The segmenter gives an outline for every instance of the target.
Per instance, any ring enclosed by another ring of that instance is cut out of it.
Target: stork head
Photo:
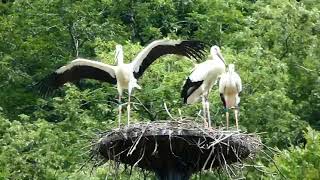
[[[210,52],[213,58],[215,55],[219,57],[224,64],[226,64],[224,58],[221,53],[220,48],[216,45],[215,45],[211,47]]]
[[[116,49],[115,54],[116,63],[119,64],[123,63],[123,59],[124,57],[123,52],[122,45],[118,45],[120,44],[116,45]]]
[[[211,47],[210,52],[212,54],[216,54],[221,51],[220,50],[219,46],[215,45]]]
[[[234,72],[235,70],[235,65],[233,64],[229,64],[228,67],[228,71],[230,72]]]

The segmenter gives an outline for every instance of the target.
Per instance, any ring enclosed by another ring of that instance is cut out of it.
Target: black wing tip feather
[[[191,81],[188,77],[184,84],[181,92],[181,98],[183,98],[183,103],[186,104],[187,102],[188,94],[187,96],[188,87],[190,86],[188,86],[191,82]]]
[[[203,50],[210,47],[209,44],[203,41],[199,40],[183,40],[181,44],[186,45],[190,45],[197,48],[197,49],[201,49]]]
[[[56,80],[58,76],[58,73],[54,72],[48,75],[44,78],[42,79],[37,83],[34,86],[37,92],[43,97],[47,97],[53,95],[53,94],[58,87],[55,83]]]
[[[187,55],[189,58],[192,57],[198,61],[200,61],[205,58],[206,52],[206,51],[209,47],[209,44],[206,43],[200,40],[183,40],[180,45],[184,47],[186,50]]]

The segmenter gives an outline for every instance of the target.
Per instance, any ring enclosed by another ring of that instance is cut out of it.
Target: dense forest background
[[[147,44],[153,40],[164,38],[177,39],[199,39],[212,45],[216,44],[220,46],[227,62],[236,64],[236,68],[242,78],[244,89],[242,94],[240,124],[242,130],[250,133],[259,132],[264,143],[279,152],[275,154],[268,154],[273,160],[266,160],[266,154],[259,154],[254,162],[255,167],[245,167],[239,176],[252,179],[320,179],[320,10],[320,1],[316,0],[149,0],[90,0],[2,0],[0,6],[0,179],[112,179],[114,171],[107,164],[92,170],[90,162],[79,171],[88,158],[88,145],[97,133],[117,126],[117,90],[109,84],[88,80],[64,86],[51,97],[43,98],[33,89],[33,85],[52,71],[79,56],[113,64],[115,44],[123,44],[127,63]],[[196,62],[177,56],[166,56],[156,61],[138,82],[143,89],[135,91],[133,99],[135,103],[132,115],[134,121],[151,121],[169,118],[163,106],[164,101],[173,115],[178,116],[178,107],[185,116],[196,116],[201,104],[184,106],[179,94],[184,80]],[[210,97],[212,115],[216,125],[223,126],[225,119],[222,106],[215,86]],[[207,172],[201,175],[203,179],[211,179],[215,176],[225,180],[228,175]],[[135,168],[131,179],[140,179],[144,176]],[[127,169],[120,174],[122,180],[128,178]],[[153,179],[153,174],[149,174],[148,178]]]

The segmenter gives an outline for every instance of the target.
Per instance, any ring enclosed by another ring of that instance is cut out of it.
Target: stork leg
[[[238,131],[238,109],[235,109],[234,112],[235,115],[236,127]]]
[[[121,100],[122,96],[120,95],[119,94],[118,104],[119,102],[118,111],[118,123],[120,129],[121,124],[121,120],[122,106]]]
[[[127,114],[128,112],[127,117],[127,122],[129,126],[130,123],[130,109],[131,111],[130,104],[130,98],[131,96],[129,92],[128,100],[127,109]]]
[[[206,108],[206,104],[204,95],[202,95],[202,99],[203,111],[204,125],[206,127],[208,127],[207,116]]]
[[[226,111],[226,125],[228,131],[229,125],[229,113],[227,108]]]
[[[206,106],[207,118],[209,128],[211,128],[211,121],[210,112],[208,98],[206,98],[205,102]]]

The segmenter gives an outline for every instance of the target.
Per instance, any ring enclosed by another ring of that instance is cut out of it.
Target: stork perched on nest
[[[221,74],[225,72],[225,61],[218,46],[212,46],[210,51],[212,58],[206,61],[196,65],[191,74],[187,79],[184,85],[181,93],[181,97],[183,98],[184,103],[192,104],[198,101],[201,96],[202,100],[204,120],[204,123],[207,128],[207,126],[211,127],[210,113],[209,108],[208,96],[211,89],[214,84],[216,84],[218,78]]]
[[[235,72],[235,68],[234,64],[229,64],[228,67],[228,72],[226,72],[222,75],[220,80],[219,83],[219,88],[220,96],[225,108],[226,112],[226,117],[227,129],[229,126],[229,114],[228,110],[230,109],[234,109],[234,113],[236,122],[236,127],[238,131],[238,106],[240,102],[240,99],[239,94],[242,90],[242,85],[240,76]]]
[[[122,107],[121,103],[121,99],[124,89],[128,89],[128,102],[127,106],[128,114],[127,119],[130,124],[130,98],[133,88],[141,88],[137,83],[137,79],[142,76],[144,72],[155,60],[164,55],[171,54],[181,55],[190,58],[194,58],[199,60],[204,57],[204,50],[206,46],[203,42],[195,40],[186,40],[182,41],[168,40],[156,40],[144,48],[135,58],[131,63],[127,64],[124,63],[124,57],[121,44],[116,46],[116,66],[106,64],[91,60],[78,58],[72,61],[68,64],[60,68],[42,80],[37,85],[39,90],[42,94],[47,95],[51,93],[56,89],[68,82],[77,81],[81,79],[93,79],[113,84],[117,84],[117,88],[119,95],[119,128],[121,121],[121,111]]]

